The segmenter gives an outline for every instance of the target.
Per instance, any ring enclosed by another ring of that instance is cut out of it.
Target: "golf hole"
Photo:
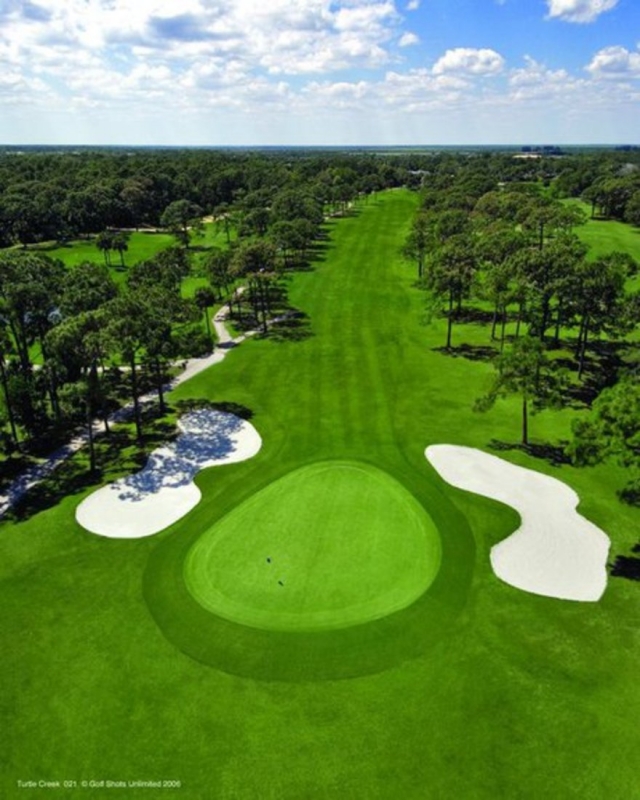
[[[434,522],[414,496],[387,473],[361,462],[332,461],[309,464],[268,485],[206,530],[192,546],[185,561],[184,578],[190,593],[202,607],[228,620],[253,627],[277,631],[310,631],[343,628],[371,621],[408,607],[428,589],[438,573],[441,559],[440,537]]]

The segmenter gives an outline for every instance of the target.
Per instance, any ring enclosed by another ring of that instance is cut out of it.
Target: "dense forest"
[[[420,210],[412,223],[403,253],[416,270],[416,287],[425,292],[426,318],[446,317],[445,356],[465,348],[468,356],[493,358],[497,372],[493,388],[476,406],[486,410],[504,393],[522,396],[522,444],[528,447],[530,411],[569,405],[592,412],[578,417],[566,453],[578,463],[593,463],[612,454],[637,471],[640,464],[640,390],[637,379],[636,333],[640,306],[634,255],[630,250],[591,253],[579,233],[589,216],[640,225],[640,152],[611,150],[570,154],[487,152],[321,152],[298,150],[270,152],[118,150],[5,153],[0,154],[0,374],[4,455],[46,452],[78,425],[99,416],[108,434],[110,412],[131,399],[137,436],[143,438],[143,419],[138,399],[150,386],[161,390],[178,360],[207,353],[213,348],[209,309],[226,301],[238,326],[257,328],[267,336],[271,319],[296,312],[286,302],[286,273],[306,266],[314,256],[327,217],[347,213],[376,192],[405,186],[421,194]],[[143,258],[130,241],[134,231],[171,234],[172,243]],[[457,342],[457,327],[471,321],[486,324],[485,349]],[[71,265],[49,253],[81,241],[91,243],[93,256]],[[625,490],[627,499],[637,499],[640,487],[636,478]],[[214,244],[202,237],[205,225],[217,231]],[[192,293],[183,289],[195,277],[199,283]],[[98,467],[91,439],[91,469]]]

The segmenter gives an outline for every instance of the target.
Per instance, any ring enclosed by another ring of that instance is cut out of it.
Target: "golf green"
[[[205,531],[192,547],[185,562],[185,581],[191,594],[206,609],[233,622],[273,631],[309,631],[342,628],[375,620],[407,607],[425,592],[438,574],[441,554],[440,539],[435,524],[419,502],[392,476],[363,462],[326,461],[303,466],[268,485]]]

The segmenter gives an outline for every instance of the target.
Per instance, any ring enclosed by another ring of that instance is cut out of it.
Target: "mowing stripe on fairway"
[[[427,652],[456,631],[456,621],[466,603],[475,566],[475,542],[465,518],[445,496],[441,482],[422,456],[432,426],[438,427],[438,417],[428,405],[409,403],[420,380],[420,393],[432,386],[423,331],[415,322],[415,297],[408,289],[407,271],[414,271],[400,260],[400,251],[417,202],[416,195],[401,191],[381,194],[350,217],[329,224],[314,268],[291,277],[289,296],[293,305],[308,315],[309,329],[303,338],[247,341],[221,364],[173,391],[171,398],[197,397],[240,404],[254,412],[252,421],[261,432],[264,447],[252,461],[200,473],[196,481],[203,494],[202,503],[183,521],[160,535],[145,573],[144,593],[152,615],[167,638],[188,656],[230,673],[270,680],[306,681],[352,677],[380,671]],[[272,631],[237,623],[208,611],[194,599],[185,582],[184,564],[197,540],[219,520],[273,482],[311,463],[338,460],[363,462],[387,473],[401,484],[427,512],[441,533],[442,558],[439,571],[428,590],[409,606],[368,622],[331,630]]]

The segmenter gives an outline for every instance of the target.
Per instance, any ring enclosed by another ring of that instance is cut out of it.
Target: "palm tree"
[[[95,241],[96,246],[103,254],[106,266],[110,266],[110,252],[113,248],[113,234],[109,231],[105,230],[97,235]]]

